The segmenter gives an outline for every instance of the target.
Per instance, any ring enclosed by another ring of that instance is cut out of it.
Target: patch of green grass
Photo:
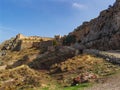
[[[84,88],[87,88],[92,86],[94,84],[90,83],[82,83],[84,84],[80,84],[76,86],[64,87],[64,88],[59,86],[58,84],[58,87],[57,87],[53,90],[84,90]],[[40,88],[34,89],[28,89],[31,90],[52,90],[54,89],[51,89],[48,87],[44,88]]]
[[[50,90],[48,89],[50,88],[46,87],[41,90]]]
[[[84,90],[84,88],[91,87],[93,85],[90,83],[82,83],[84,84],[80,84],[76,86],[66,87],[62,90]]]

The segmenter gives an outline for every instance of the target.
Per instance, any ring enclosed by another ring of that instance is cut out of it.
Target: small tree
[[[58,43],[55,39],[53,42],[53,46],[59,45],[58,44]]]
[[[109,5],[109,8],[113,7],[111,6],[113,5]]]
[[[76,36],[74,35],[70,35],[66,36],[63,40],[63,45],[69,45],[76,42]]]

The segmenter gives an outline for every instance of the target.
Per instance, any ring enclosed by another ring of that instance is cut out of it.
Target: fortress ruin
[[[32,47],[37,48],[48,48],[48,46],[53,46],[53,42],[54,38],[44,37],[34,36],[30,36],[28,37],[21,34],[16,35],[16,38],[15,39],[19,42],[17,48],[19,50],[25,49],[28,48],[34,48]]]

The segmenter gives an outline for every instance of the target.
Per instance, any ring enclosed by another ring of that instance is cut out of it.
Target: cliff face
[[[102,11],[98,17],[94,19],[93,19],[89,22],[84,22],[83,25],[82,25],[78,27],[71,33],[69,34],[71,35],[75,35],[77,40],[78,41],[83,44],[88,48],[93,48],[103,50],[109,50],[114,49],[112,50],[119,49],[120,49],[120,0],[116,0],[116,1],[113,6],[108,6],[110,7],[106,10]]]

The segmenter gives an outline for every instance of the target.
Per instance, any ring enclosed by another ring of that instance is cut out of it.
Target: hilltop
[[[26,36],[22,34],[19,34],[12,38],[4,42],[0,45],[0,90],[70,90],[85,89],[85,87],[89,87],[93,88],[93,90],[100,90],[100,89],[103,85],[103,83],[106,83],[106,89],[102,89],[105,90],[111,90],[109,87],[109,81],[112,81],[113,86],[117,86],[115,84],[119,85],[120,66],[120,0],[116,0],[116,2],[112,5],[114,6],[109,6],[109,8],[101,12],[99,16],[97,18],[93,19],[89,22],[84,22],[83,25],[78,26],[75,30],[67,35],[63,36],[57,35],[56,34],[54,38],[35,36]],[[95,85],[99,87],[92,86],[90,85]],[[113,80],[118,78],[115,83],[115,80]],[[118,89],[115,90],[119,90],[119,87]]]
[[[87,49],[88,48],[92,48],[102,50],[112,50],[110,49],[115,50],[120,49],[120,0],[116,0],[116,1],[113,6],[109,6],[109,8],[105,10],[100,12],[100,14],[97,18],[93,19],[89,22],[83,22],[83,24],[77,27],[74,31],[69,34],[69,35],[74,36],[75,36],[76,40],[77,41],[81,44],[85,45]]]

